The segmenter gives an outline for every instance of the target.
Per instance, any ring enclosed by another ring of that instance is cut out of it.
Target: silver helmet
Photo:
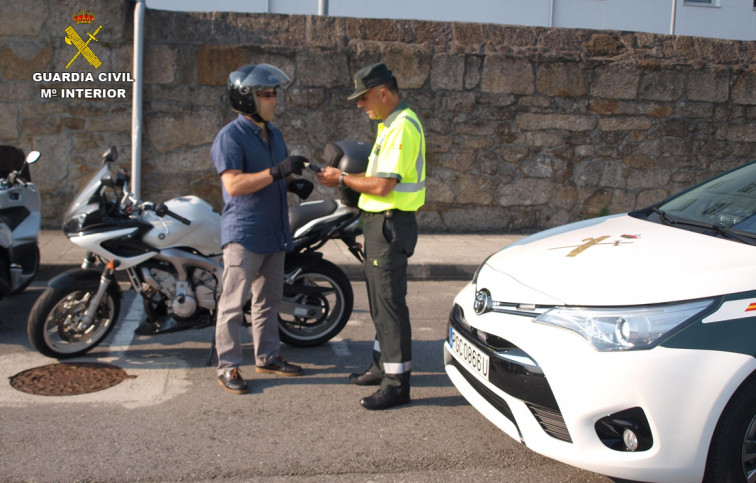
[[[255,93],[260,90],[280,87],[285,88],[290,84],[291,80],[283,71],[269,64],[251,64],[243,67],[233,72],[229,76],[228,85],[229,101],[233,109],[243,114],[254,115],[258,113],[258,107],[257,98]]]

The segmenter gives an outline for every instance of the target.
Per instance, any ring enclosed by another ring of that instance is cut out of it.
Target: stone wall
[[[281,128],[291,151],[318,160],[326,143],[342,139],[373,140],[375,125],[346,97],[352,90],[351,74],[367,64],[383,60],[395,72],[404,96],[424,121],[427,139],[428,182],[427,203],[419,218],[425,232],[528,232],[583,218],[641,208],[693,183],[756,158],[756,43],[613,31],[556,29],[461,23],[256,14],[182,13],[146,10],[142,198],[157,201],[192,192],[221,207],[219,182],[208,153],[217,130],[234,117],[224,96],[227,74],[244,64],[266,62],[279,66],[293,78],[293,85],[280,97],[276,124]],[[132,84],[118,80],[83,82],[33,81],[33,73],[92,72],[128,72],[132,71],[133,3],[101,0],[86,3],[103,27],[92,47],[104,65],[95,70],[82,59],[65,68],[77,50],[65,42],[65,30],[81,2],[53,0],[0,1],[4,15],[0,22],[0,142],[42,151],[43,157],[31,172],[43,192],[44,226],[59,227],[64,209],[110,145],[118,146],[123,167],[129,167]],[[126,99],[84,99],[42,98],[41,90],[66,87],[126,89]],[[319,187],[313,198],[332,196],[332,192]],[[76,25],[81,36],[95,28]]]

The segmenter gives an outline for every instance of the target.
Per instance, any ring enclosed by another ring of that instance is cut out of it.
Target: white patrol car
[[[622,479],[671,482],[714,481],[756,482],[756,181],[756,162],[730,171],[641,211],[578,222],[530,236],[492,255],[480,267],[471,282],[457,295],[450,315],[448,337],[444,345],[445,369],[453,384],[474,407],[509,436],[541,454],[584,469]]]

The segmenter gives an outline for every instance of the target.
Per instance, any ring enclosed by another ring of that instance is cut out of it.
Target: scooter
[[[41,154],[37,151],[31,151],[26,157],[21,149],[13,146],[0,146],[0,299],[23,292],[31,283],[37,274],[40,262],[40,253],[38,243],[38,238],[41,222],[41,197],[29,174],[29,166],[37,161]]]
[[[143,334],[157,334],[214,324],[223,268],[220,238],[220,216],[209,203],[195,196],[184,196],[157,204],[137,199],[129,190],[129,175],[124,171],[113,175],[110,164],[117,160],[117,150],[113,147],[104,154],[103,165],[74,200],[64,216],[63,230],[70,241],[89,250],[81,268],[69,270],[52,279],[30,312],[27,330],[32,345],[44,355],[61,359],[79,356],[94,348],[111,332],[119,317],[122,294],[115,272],[125,271],[131,286],[142,298],[147,319],[138,330]],[[353,306],[353,292],[349,279],[339,267],[324,258],[318,249],[330,239],[342,240],[359,261],[365,260],[362,249],[355,239],[362,232],[358,225],[360,210],[339,200],[320,200],[289,208],[295,248],[285,256],[284,298],[280,307],[279,330],[282,342],[296,346],[312,346],[324,343],[338,334],[349,320]]]

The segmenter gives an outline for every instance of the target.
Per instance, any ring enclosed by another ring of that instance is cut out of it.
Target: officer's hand
[[[328,187],[337,187],[339,178],[341,174],[341,170],[330,166],[326,166],[328,167],[323,168],[320,172],[316,173],[316,177],[321,184]]]
[[[288,184],[288,191],[293,193],[299,196],[303,200],[307,199],[312,192],[314,187],[313,183],[307,179],[301,178],[297,178],[291,180]]]
[[[279,180],[288,176],[293,173],[297,174],[301,174],[305,164],[309,160],[303,156],[293,155],[287,157],[279,164],[270,168],[270,172],[274,179],[275,180]]]

